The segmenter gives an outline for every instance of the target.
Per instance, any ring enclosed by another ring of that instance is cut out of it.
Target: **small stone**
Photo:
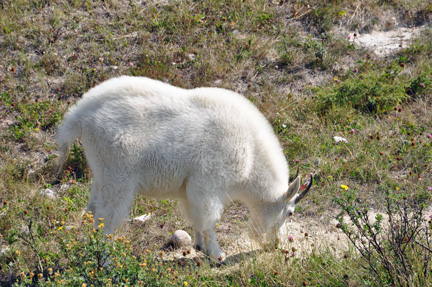
[[[188,56],[191,61],[195,61],[196,57],[195,54],[191,53],[189,54],[188,55]]]
[[[146,214],[133,218],[133,221],[137,221],[144,222],[150,219],[151,217],[151,215],[149,214]]]
[[[39,194],[42,196],[45,196],[49,198],[55,198],[56,196],[55,192],[53,190],[49,189],[44,189],[42,190],[41,190]]]
[[[316,167],[323,165],[321,164],[325,163],[321,158],[317,158],[314,163]]]
[[[10,250],[10,248],[8,247],[1,247],[0,250],[0,255],[6,255]]]
[[[343,142],[347,143],[347,140],[345,138],[338,136],[334,136],[333,139],[334,139],[336,143]]]
[[[175,247],[179,247],[187,245],[191,243],[191,237],[186,231],[182,230],[176,230],[172,236],[170,241]]]

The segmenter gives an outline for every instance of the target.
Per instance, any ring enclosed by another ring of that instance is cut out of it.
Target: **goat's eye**
[[[289,216],[292,216],[293,213],[290,211],[290,213],[289,211],[287,215]]]

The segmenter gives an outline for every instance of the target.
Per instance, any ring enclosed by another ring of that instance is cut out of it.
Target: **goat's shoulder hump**
[[[88,91],[82,98],[105,97],[115,96],[117,98],[134,96],[135,97],[149,97],[153,95],[170,94],[178,94],[184,92],[185,90],[181,88],[173,86],[167,83],[145,77],[120,76],[120,77],[113,78],[101,83]]]
[[[189,90],[190,101],[199,106],[205,108],[211,108],[224,110],[229,111],[235,110],[242,113],[249,113],[262,115],[258,108],[250,102],[247,98],[242,95],[230,90],[219,88],[204,87],[200,88]]]

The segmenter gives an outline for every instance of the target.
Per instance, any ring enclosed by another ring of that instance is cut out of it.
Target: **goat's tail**
[[[56,141],[58,149],[59,156],[55,176],[58,177],[63,169],[63,166],[68,156],[71,147],[75,140],[81,137],[82,131],[81,121],[80,120],[76,109],[74,109],[69,111],[66,115],[59,128],[56,135]]]

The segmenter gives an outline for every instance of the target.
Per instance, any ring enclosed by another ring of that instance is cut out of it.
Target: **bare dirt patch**
[[[332,210],[318,217],[300,214],[296,214],[291,217],[282,228],[280,237],[279,248],[289,251],[288,257],[301,257],[310,255],[314,251],[331,249],[336,254],[341,256],[348,251],[350,243],[346,237],[336,226],[337,222],[335,218],[338,211]],[[250,254],[257,254],[263,252],[262,247],[249,236],[248,222],[248,211],[247,207],[240,203],[234,203],[226,209],[220,223],[216,228],[216,236],[222,248],[227,254],[226,264],[230,265],[234,265],[248,258]],[[194,249],[192,244],[180,248],[165,250],[164,260],[174,260],[191,258],[204,256],[202,253]],[[291,250],[295,250],[294,254]]]
[[[337,226],[338,222],[335,218],[340,211],[336,209],[332,209],[318,216],[314,216],[299,214],[292,216],[281,229],[280,242],[278,247],[287,252],[286,257],[304,258],[315,252],[329,250],[336,256],[341,258],[351,251],[356,249],[344,233]],[[247,216],[248,212],[247,207],[240,203],[235,203],[227,208],[221,221],[215,230],[217,238],[222,248],[227,254],[226,265],[236,265],[249,258],[251,254],[261,254],[264,252],[261,246],[250,238],[247,223]],[[185,260],[198,257],[201,258],[205,257],[202,253],[194,249],[192,244],[180,248],[165,250],[164,260]],[[384,217],[383,226],[385,230],[387,227],[388,215],[377,210],[370,210],[368,213],[371,223],[375,222],[376,215],[380,214]],[[429,221],[429,216],[432,212],[432,207],[429,207],[424,213],[425,222]],[[349,217],[345,214],[344,222],[351,223]]]
[[[424,26],[417,27],[396,27],[391,29],[379,31],[374,31],[370,33],[365,33],[359,34],[353,33],[349,34],[349,36],[353,42],[358,44],[363,47],[370,49],[375,54],[379,56],[386,56],[406,47],[409,46],[410,40],[414,38],[419,36],[421,31],[426,27]]]

